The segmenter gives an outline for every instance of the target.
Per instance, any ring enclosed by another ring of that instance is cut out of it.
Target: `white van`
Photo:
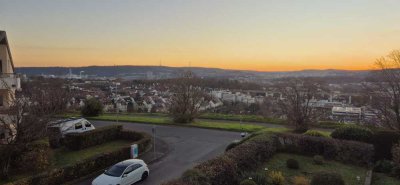
[[[69,133],[80,133],[92,130],[96,129],[95,128],[89,121],[84,118],[70,118],[68,119],[60,120],[50,123],[50,126],[48,127],[58,127],[60,130],[62,137]]]

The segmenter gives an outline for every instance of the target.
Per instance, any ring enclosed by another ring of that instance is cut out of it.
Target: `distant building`
[[[341,122],[359,122],[362,118],[362,109],[357,107],[333,107],[332,110],[332,115],[333,119],[338,121]]]

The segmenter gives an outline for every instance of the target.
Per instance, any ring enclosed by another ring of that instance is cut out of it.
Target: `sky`
[[[391,50],[400,49],[400,0],[237,0],[0,0],[0,30],[6,30],[14,59],[15,66],[72,66],[107,65],[149,65],[207,67],[264,71],[281,71],[311,69],[338,69],[357,70],[370,69],[377,58],[387,55]]]

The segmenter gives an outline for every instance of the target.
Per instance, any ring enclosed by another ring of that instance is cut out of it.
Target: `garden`
[[[151,143],[151,137],[145,133],[122,130],[122,125],[109,125],[111,126],[102,127],[88,132],[68,134],[60,142],[49,133],[49,139],[44,139],[32,144],[30,148],[23,152],[18,157],[18,162],[12,165],[13,169],[10,178],[6,181],[0,181],[1,184],[14,185],[56,185],[75,180],[87,175],[97,172],[117,162],[130,158],[130,146],[137,143],[140,151],[146,151]]]
[[[400,134],[391,131],[373,130],[364,127],[352,126],[339,127],[329,135],[315,131],[309,131],[302,134],[294,133],[289,130],[271,131],[259,131],[240,142],[230,144],[223,155],[202,163],[187,171],[179,178],[165,183],[164,185],[229,185],[235,184],[246,185],[362,185],[366,184],[373,185],[394,185],[400,184],[400,148],[397,144],[400,139]]]

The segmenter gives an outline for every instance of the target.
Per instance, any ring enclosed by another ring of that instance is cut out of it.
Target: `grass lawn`
[[[274,170],[281,171],[285,177],[287,185],[291,185],[292,177],[302,175],[311,180],[312,176],[313,175],[309,173],[314,173],[320,171],[334,171],[340,173],[345,181],[347,185],[363,185],[365,180],[367,169],[351,165],[346,165],[338,162],[332,161],[327,161],[322,165],[315,165],[313,162],[313,158],[305,156],[293,154],[280,153],[273,156],[272,158],[260,171],[264,171],[265,166],[270,170],[268,171]],[[297,169],[290,169],[286,167],[286,160],[291,158],[296,159],[299,163],[300,168],[296,170]],[[359,183],[356,178],[358,176],[362,177]],[[382,183],[378,185],[383,185]]]
[[[209,121],[195,121],[195,122],[188,124],[191,126],[204,128],[208,128],[219,129],[235,131],[252,132],[258,131],[264,129],[265,127],[263,126],[251,124],[230,123],[225,122]]]
[[[126,146],[131,146],[129,145],[133,142],[126,140],[117,140],[109,142],[99,145],[98,145],[81,150],[77,151],[71,151],[64,147],[57,149],[53,150],[53,155],[51,161],[52,166],[55,167],[60,167],[66,165],[75,163],[81,160],[89,158],[99,154],[100,153],[114,151]]]
[[[387,175],[380,173],[373,173],[372,185],[398,185],[400,184],[400,180],[392,177],[388,177]]]

